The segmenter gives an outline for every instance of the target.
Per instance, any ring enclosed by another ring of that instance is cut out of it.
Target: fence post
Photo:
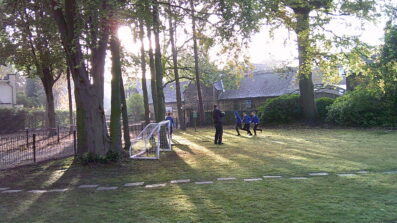
[[[57,141],[59,144],[60,140],[60,129],[58,124],[57,129]]]
[[[36,162],[36,135],[34,132],[33,137],[33,160],[35,164]]]
[[[30,129],[26,128],[26,148],[30,147],[29,146],[29,130]]]
[[[73,130],[73,141],[74,153],[75,157],[77,155],[77,151],[76,144],[77,143],[76,140],[76,130]]]

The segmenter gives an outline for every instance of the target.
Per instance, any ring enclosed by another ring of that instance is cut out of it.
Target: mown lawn
[[[213,129],[202,129],[179,132],[174,135],[174,152],[164,153],[159,161],[125,161],[119,164],[82,166],[74,162],[73,158],[64,159],[33,166],[4,171],[0,172],[0,187],[10,187],[14,189],[24,189],[24,192],[9,194],[0,193],[0,222],[198,222],[397,222],[397,174],[387,174],[382,172],[397,170],[397,131],[377,130],[287,128],[283,129],[267,129],[257,137],[237,137],[232,129],[224,132],[224,146],[213,145]],[[179,184],[169,184],[162,188],[149,189],[142,187],[121,187],[126,183],[143,181],[147,184],[168,182],[177,179],[191,179],[192,182],[213,180],[215,184],[197,185],[193,183]],[[98,184],[102,186],[120,186],[117,191],[96,191],[92,189],[76,189],[80,184]],[[25,191],[34,189],[68,188],[72,189],[66,192],[58,192],[35,194]],[[287,179],[293,176],[306,176],[312,172],[328,172],[329,176],[310,177],[305,180]],[[243,178],[258,178],[265,175],[283,175],[282,179],[266,179],[255,182],[244,182]],[[336,176],[337,173],[353,173],[359,170],[366,170],[370,173],[349,177]],[[215,181],[219,177],[237,177],[232,181]]]

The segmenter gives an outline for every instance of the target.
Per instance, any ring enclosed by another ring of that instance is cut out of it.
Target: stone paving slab
[[[171,184],[184,183],[189,183],[190,181],[190,179],[182,179],[178,180],[171,180],[170,182]]]
[[[202,181],[200,182],[196,182],[194,183],[200,185],[207,184],[213,184],[213,181]]]
[[[5,188],[0,188],[0,191],[8,190],[10,188],[8,187],[3,187]]]
[[[46,190],[30,190],[26,192],[37,193],[45,193],[49,191]]]
[[[234,177],[226,177],[224,178],[217,178],[218,181],[223,181],[236,180],[236,178]]]
[[[369,173],[369,171],[361,170],[362,171],[358,171],[355,173],[360,174],[365,174]]]
[[[390,174],[397,174],[397,171],[387,171],[383,173]]]
[[[282,178],[282,176],[273,175],[271,176],[263,176],[263,178],[268,179]]]
[[[153,188],[164,187],[168,184],[164,183],[162,184],[156,184],[146,185],[145,188]]]
[[[99,186],[100,185],[82,185],[78,186],[78,188],[95,188]]]
[[[330,175],[326,172],[318,172],[314,173],[309,173],[310,176],[325,176]]]
[[[69,188],[64,188],[62,189],[51,189],[47,191],[49,192],[64,192],[69,190]]]
[[[301,180],[308,179],[307,177],[290,177],[289,179]]]
[[[128,183],[124,184],[125,187],[129,187],[140,186],[144,185],[144,182],[136,182],[132,183]]]
[[[5,190],[0,193],[15,193],[23,191],[21,190]]]
[[[356,174],[350,173],[343,173],[341,174],[336,174],[339,176],[345,177],[358,176]]]
[[[113,186],[109,187],[99,187],[95,190],[102,191],[116,190],[119,188],[116,186]]]
[[[245,182],[247,182],[260,181],[264,179],[260,178],[247,178],[249,179],[244,179]]]

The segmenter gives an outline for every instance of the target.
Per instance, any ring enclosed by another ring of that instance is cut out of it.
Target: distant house
[[[14,74],[8,74],[2,79],[0,79],[0,108],[11,108],[16,106],[16,75]]]
[[[269,71],[265,71],[255,71],[252,76],[246,76],[240,81],[240,85],[237,89],[227,90],[221,93],[218,99],[218,103],[221,109],[227,111],[232,110],[245,111],[255,110],[267,100],[267,99],[287,94],[299,94],[299,87],[298,82],[296,79],[296,74],[294,73],[281,74]],[[324,97],[336,98],[344,94],[344,89],[338,86],[332,86],[323,84],[321,79],[314,76],[313,75],[314,93],[315,98]]]
[[[296,73],[279,74],[271,71],[257,70],[252,75],[248,75],[241,79],[238,89],[225,90],[222,82],[217,82],[210,86],[201,85],[203,102],[205,111],[211,111],[214,104],[218,104],[221,109],[225,111],[250,111],[255,110],[268,99],[287,94],[299,94],[299,86],[296,77]],[[186,122],[191,122],[191,113],[198,110],[198,100],[196,84],[193,82],[181,81],[182,103],[182,108]],[[315,97],[326,97],[335,98],[343,95],[345,90],[338,86],[331,86],[323,84],[321,78],[317,78],[313,74],[314,91]],[[172,112],[177,119],[176,93],[175,82],[167,85],[164,89],[166,112]],[[154,113],[150,87],[150,81],[148,81],[148,89],[150,109],[152,117]],[[137,92],[142,94],[142,90],[138,87]]]

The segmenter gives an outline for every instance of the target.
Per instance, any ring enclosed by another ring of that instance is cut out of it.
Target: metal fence
[[[59,126],[54,129],[28,129],[11,134],[4,135],[0,135],[0,170],[34,163],[58,158],[62,158],[75,155],[77,147],[77,136],[75,127],[69,127]],[[129,125],[129,130],[131,139],[136,138],[145,127],[145,123],[137,123]]]
[[[76,144],[76,132],[74,128],[60,126],[54,129],[26,129],[25,131],[12,134],[4,135],[0,135],[0,169],[4,169],[24,165],[38,162],[52,159],[70,156],[75,154]]]

